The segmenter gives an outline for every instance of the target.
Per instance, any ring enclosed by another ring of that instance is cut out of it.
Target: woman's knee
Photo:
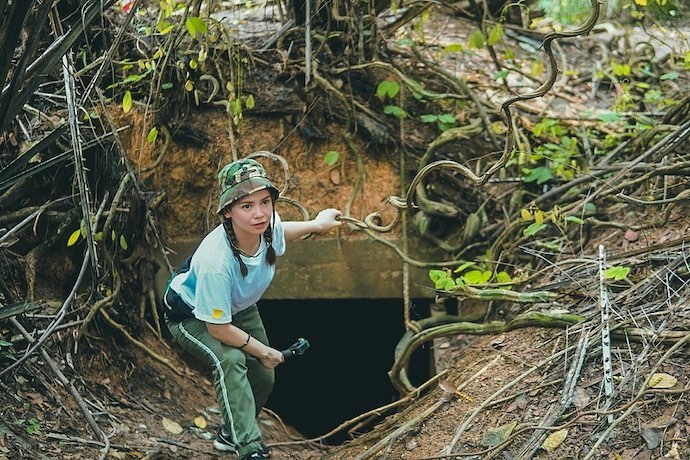
[[[222,345],[215,353],[219,361],[220,366],[224,369],[239,368],[246,372],[246,355],[241,351],[234,347],[231,347]]]

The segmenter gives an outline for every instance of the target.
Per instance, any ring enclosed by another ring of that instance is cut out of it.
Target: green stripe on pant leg
[[[248,356],[247,361],[247,374],[253,390],[256,406],[256,410],[255,415],[258,417],[260,411],[268,399],[273,389],[275,381],[275,371],[264,367],[257,359]],[[247,309],[237,314],[233,318],[233,324],[250,334],[265,345],[270,345],[267,336],[257,305],[253,305]]]
[[[175,340],[187,351],[199,358],[203,359],[211,365],[213,370],[214,384],[224,422],[229,430],[234,441],[241,446],[238,450],[238,454],[242,455],[242,447],[258,444],[261,436],[255,417],[255,403],[252,391],[247,378],[246,355],[241,351],[233,347],[226,346],[210,336],[205,323],[194,318],[190,318],[178,323],[169,322],[168,326]]]

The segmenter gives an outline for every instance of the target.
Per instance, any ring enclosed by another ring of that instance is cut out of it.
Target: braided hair
[[[241,251],[239,250],[239,246],[232,224],[232,220],[222,216],[222,223],[227,237],[230,243],[231,248],[234,255],[238,260],[242,276],[246,277],[248,273],[248,269],[241,256]],[[273,235],[273,229],[272,225],[269,225],[263,234],[267,247],[265,259],[269,265],[274,265],[276,261],[276,252],[272,245]],[[273,215],[272,222],[275,222],[275,210],[273,210]]]

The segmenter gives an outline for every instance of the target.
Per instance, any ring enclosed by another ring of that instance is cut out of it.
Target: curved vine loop
[[[265,157],[271,159],[280,163],[283,170],[284,176],[284,182],[283,187],[278,194],[282,197],[288,190],[289,186],[289,181],[291,177],[287,160],[282,156],[269,151],[261,150],[246,156],[246,158],[250,158]],[[286,198],[286,202],[295,201],[290,199]]]

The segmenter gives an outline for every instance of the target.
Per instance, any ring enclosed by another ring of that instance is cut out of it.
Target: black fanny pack
[[[165,316],[172,321],[178,322],[194,316],[192,312],[192,307],[185,303],[177,292],[170,288],[170,283],[168,283],[164,298]],[[171,276],[171,281],[177,275],[189,271],[191,262],[191,255],[185,261],[181,267]]]

